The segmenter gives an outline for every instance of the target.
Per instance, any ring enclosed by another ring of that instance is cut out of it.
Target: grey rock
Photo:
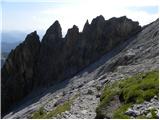
[[[152,114],[150,112],[145,116],[148,118],[152,118]]]
[[[141,114],[137,111],[135,110],[133,110],[129,108],[125,113],[127,115],[135,117],[139,115]]]

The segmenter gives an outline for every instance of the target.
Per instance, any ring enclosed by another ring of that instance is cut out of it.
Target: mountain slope
[[[154,70],[158,70],[158,60],[159,56],[158,45],[159,29],[158,31],[159,22],[157,19],[156,21],[143,28],[142,27],[142,31],[141,31],[124,42],[120,44],[102,57],[94,63],[85,68],[84,70],[74,76],[73,78],[65,80],[52,86],[48,88],[39,90],[34,92],[24,99],[19,105],[15,106],[12,113],[8,114],[5,118],[39,118],[82,118],[96,118],[96,109],[98,105],[100,98],[101,92],[105,84],[126,78],[142,72],[146,72]],[[73,96],[74,100],[69,104],[69,109],[64,107],[66,101],[70,100]],[[65,112],[61,113],[61,111],[55,115],[54,109],[61,107]],[[46,112],[50,115],[45,117]],[[43,115],[39,115],[40,112]]]
[[[73,28],[69,29],[65,38],[62,38],[61,27],[58,21],[55,21],[55,23],[49,27],[41,42],[39,41],[39,37],[36,32],[29,34],[23,42],[11,52],[6,61],[2,69],[2,113],[4,114],[8,110],[10,106],[15,104],[26,96],[34,89],[48,85],[55,84],[60,81],[70,78],[77,73],[83,69],[88,65],[92,63],[121,43],[122,43],[135,34],[141,30],[138,22],[135,22],[129,19],[124,16],[119,18],[112,18],[106,21],[103,16],[99,16],[92,20],[91,24],[86,23],[83,32],[80,33],[77,27],[74,24]],[[17,90],[21,92],[19,94]]]

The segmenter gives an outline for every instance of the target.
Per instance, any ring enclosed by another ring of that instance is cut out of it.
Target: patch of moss
[[[113,113],[115,118],[127,118],[127,116],[123,114],[125,109],[126,111],[129,106],[127,105],[131,105],[137,103],[137,104],[140,103],[144,102],[144,100],[148,101],[156,95],[158,96],[159,92],[159,72],[157,71],[150,71],[152,72],[145,73],[141,73],[127,79],[114,82],[114,83],[106,85],[104,89],[100,98],[100,103],[96,110],[97,114],[99,117],[95,117],[97,118],[101,117],[105,118],[106,117],[103,111],[105,111],[106,107],[112,100],[115,95],[118,95],[120,100],[122,104],[123,105],[114,112],[116,113]]]

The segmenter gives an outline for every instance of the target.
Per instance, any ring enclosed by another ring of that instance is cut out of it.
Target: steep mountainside
[[[57,20],[49,29],[48,29],[40,44],[38,37],[35,32],[28,35],[24,43],[11,52],[2,70],[2,104],[3,106],[2,111],[4,114],[11,104],[12,105],[23,98],[35,88],[45,85],[54,85],[46,89],[38,89],[38,91],[34,91],[21,102],[13,107],[12,109],[14,113],[11,113],[4,118],[25,118],[29,117],[36,118],[96,118],[96,109],[102,89],[105,83],[111,82],[117,80],[128,77],[140,72],[146,72],[152,70],[158,69],[158,37],[159,33],[158,28],[158,20],[151,24],[143,28],[140,27],[137,22],[134,22],[125,17],[117,18],[112,18],[108,20],[104,20],[103,16],[98,16],[89,24],[87,21],[82,32],[79,32],[76,26],[68,30],[67,35],[63,39],[61,33],[61,28]],[[61,106],[66,109],[57,115],[54,110],[58,111],[62,110]],[[18,90],[22,93],[13,92]],[[42,115],[39,116],[39,111],[41,111]],[[57,82],[63,80],[63,81],[58,83]]]
[[[17,47],[16,49],[11,52],[4,65],[2,69],[2,113],[6,112],[9,106],[15,103],[20,100],[25,96],[33,89],[41,86],[48,85],[52,84],[64,79],[69,78],[81,70],[86,66],[90,64],[109,51],[119,44],[124,42],[126,40],[131,36],[137,33],[141,28],[138,23],[131,20],[125,17],[116,18],[112,18],[109,20],[105,20],[102,15],[92,20],[91,24],[85,23],[84,29],[81,34],[78,29],[74,24],[73,28],[69,29],[65,38],[62,38],[61,27],[58,21],[51,25],[44,36],[41,43],[39,42],[39,38],[36,32],[29,34],[24,42]],[[17,90],[21,92],[19,94]]]

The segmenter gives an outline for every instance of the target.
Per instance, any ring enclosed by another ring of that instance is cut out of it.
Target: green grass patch
[[[78,97],[78,94],[76,95],[69,100],[65,102],[64,103],[57,106],[56,108],[49,112],[44,111],[44,108],[42,107],[39,108],[39,110],[33,113],[31,118],[34,119],[51,119],[52,117],[56,117],[57,115],[63,113],[61,112],[69,111],[71,107],[71,104],[74,102],[72,101]]]
[[[44,118],[47,119],[51,119],[49,118],[55,117],[59,114],[66,111],[69,111],[71,106],[71,101],[66,101],[65,103],[56,107],[56,109],[52,111],[47,114],[46,114]]]
[[[126,112],[127,110],[131,105],[132,104],[124,104],[121,106],[114,112],[113,117],[115,119],[129,119],[129,116],[124,114],[125,110]]]
[[[45,113],[43,107],[40,107],[39,110],[33,113],[31,118],[34,119],[39,119],[44,118],[42,117],[46,115],[46,111]]]
[[[157,115],[156,114],[156,110],[155,109],[151,109],[150,111],[152,115],[152,118],[150,119],[158,119]]]
[[[138,104],[144,102],[145,100],[148,101],[156,95],[158,96],[159,92],[159,72],[157,71],[150,71],[152,72],[145,73],[141,73],[127,79],[114,82],[114,83],[106,85],[104,89],[100,98],[100,103],[96,110],[97,114],[98,117],[99,115],[99,118],[105,117],[105,115],[103,112],[108,104],[110,103],[115,95],[118,95],[120,100],[122,104],[122,106],[116,110],[113,116],[115,117],[113,118],[127,118],[127,116],[123,114],[129,107],[129,105],[135,104],[136,103]]]

